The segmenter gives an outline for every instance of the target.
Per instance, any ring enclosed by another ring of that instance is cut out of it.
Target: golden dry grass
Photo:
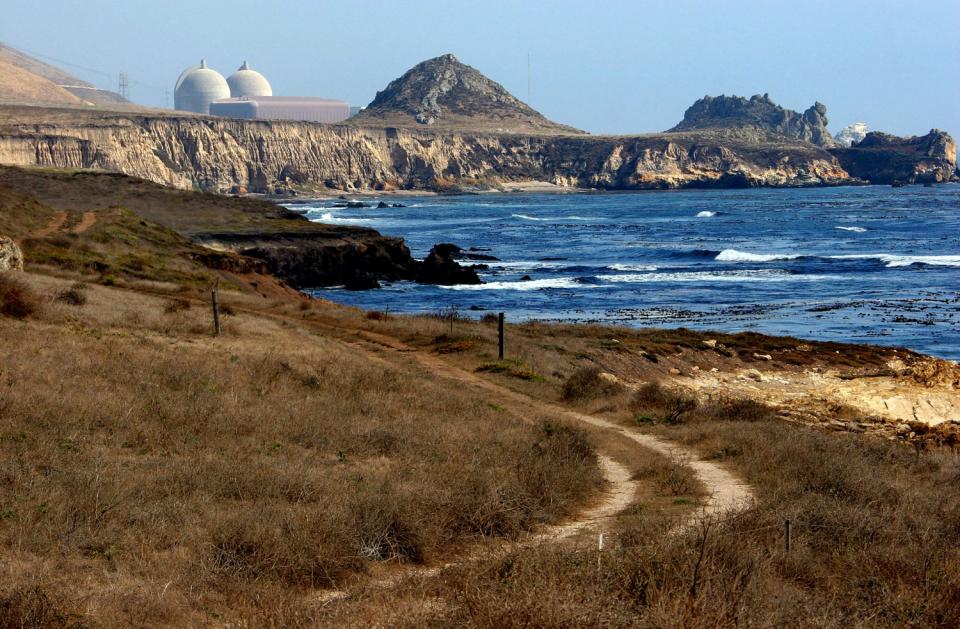
[[[482,399],[443,383],[367,359],[358,349],[289,321],[238,312],[226,317],[224,337],[211,339],[208,309],[181,301],[95,286],[83,288],[84,305],[57,299],[72,283],[28,274],[22,279],[43,303],[41,314],[21,320],[0,317],[0,339],[5,355],[0,371],[0,548],[6,568],[0,571],[0,607],[5,619],[50,625],[75,619],[98,624],[191,624],[269,614],[301,604],[314,588],[330,587],[379,563],[432,561],[482,537],[510,537],[573,512],[598,486],[599,474],[593,450],[580,431],[554,424],[526,424]]]

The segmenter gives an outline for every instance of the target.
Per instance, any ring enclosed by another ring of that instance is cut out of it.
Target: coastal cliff
[[[957,144],[950,135],[934,128],[925,136],[901,137],[879,132],[870,132],[859,142],[847,148],[837,148],[830,151],[850,174],[875,184],[914,183],[940,183],[956,179],[957,165]]]
[[[495,187],[506,182],[541,181],[562,186],[619,190],[712,187],[831,185],[851,182],[851,178],[830,153],[813,145],[770,134],[761,141],[712,131],[699,131],[626,137],[514,135],[446,133],[404,128],[369,128],[280,121],[255,121],[183,115],[145,115],[32,108],[4,107],[0,109],[0,164],[116,171],[173,187],[224,193],[234,191],[285,193],[296,189],[367,190],[415,189],[443,191],[465,186]]]

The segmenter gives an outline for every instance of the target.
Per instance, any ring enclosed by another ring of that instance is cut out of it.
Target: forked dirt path
[[[640,433],[601,418],[573,411],[554,404],[532,398],[453,365],[436,356],[412,348],[392,337],[367,331],[359,331],[362,342],[354,343],[358,348],[382,363],[388,362],[364,345],[372,344],[380,348],[409,355],[422,367],[434,375],[495,395],[498,403],[510,409],[518,417],[526,419],[531,411],[550,414],[611,432],[690,467],[708,492],[707,501],[698,511],[672,529],[672,534],[680,534],[692,528],[701,518],[727,515],[746,508],[752,503],[753,495],[748,485],[718,464],[702,459],[693,451],[678,444],[651,435]],[[604,520],[622,512],[633,502],[637,487],[628,469],[608,456],[599,455],[599,463],[608,488],[600,502],[579,514],[574,520],[557,525],[549,526],[519,542],[487,544],[453,561],[426,568],[411,567],[362,586],[383,589],[393,587],[414,576],[422,578],[434,576],[449,568],[473,560],[499,557],[514,549],[561,541],[588,530],[602,529]],[[317,599],[325,605],[351,596],[349,589],[323,591]]]
[[[53,233],[60,230],[66,221],[67,217],[67,212],[63,211],[57,211],[51,218],[48,224],[43,228],[34,232],[28,236],[31,238],[42,238],[48,236]]]
[[[71,233],[78,234],[85,232],[96,223],[96,214],[92,211],[87,211],[83,213],[81,221],[75,226],[69,230]]]
[[[424,352],[416,351],[391,337],[371,332],[365,331],[360,333],[364,339],[391,350],[406,352],[425,368],[436,375],[496,394],[497,402],[506,402],[521,413],[526,410],[545,412],[573,421],[610,431],[669,458],[677,460],[690,467],[704,486],[709,497],[699,512],[699,516],[717,516],[744,509],[749,506],[753,498],[752,492],[746,483],[717,463],[703,459],[696,452],[679,444],[652,435],[639,432],[595,416],[577,412],[545,401],[535,399],[453,365],[436,356]]]

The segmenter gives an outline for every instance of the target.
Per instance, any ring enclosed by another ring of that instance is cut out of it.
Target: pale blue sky
[[[920,134],[935,126],[960,136],[960,0],[929,0],[925,2],[857,1],[670,1],[556,0],[549,2],[384,1],[364,0],[269,2],[265,0],[202,1],[9,0],[0,23],[0,41],[105,73],[68,68],[82,78],[116,90],[116,74],[125,70],[133,81],[132,96],[138,102],[162,107],[181,69],[203,58],[226,76],[246,59],[269,78],[277,95],[318,95],[367,104],[388,82],[421,60],[451,51],[526,101],[528,52],[532,61],[531,104],[549,117],[596,133],[632,133],[664,130],[680,120],[686,107],[702,95],[768,93],[777,103],[801,111],[818,99],[827,105],[831,131],[861,119],[873,128],[901,134]]]

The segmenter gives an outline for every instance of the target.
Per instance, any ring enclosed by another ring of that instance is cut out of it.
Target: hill
[[[710,129],[729,129],[741,131],[751,128],[807,142],[826,148],[836,146],[836,142],[827,130],[826,106],[818,102],[801,114],[778,105],[771,100],[767,94],[753,96],[749,99],[736,96],[703,97],[686,110],[683,120],[669,131],[674,132]]]
[[[114,92],[102,89],[91,83],[84,81],[62,69],[46,63],[4,44],[0,43],[0,99],[24,103],[87,105],[107,106],[112,105],[130,105],[131,102]]]
[[[553,122],[512,95],[503,87],[472,67],[462,63],[451,53],[419,63],[378,93],[370,105],[351,120],[352,124],[367,126],[424,127],[449,130],[507,133],[557,134],[579,134],[583,132],[568,126]]]
[[[83,101],[63,88],[44,78],[0,59],[0,100],[22,103],[34,103],[68,105],[82,105]]]

